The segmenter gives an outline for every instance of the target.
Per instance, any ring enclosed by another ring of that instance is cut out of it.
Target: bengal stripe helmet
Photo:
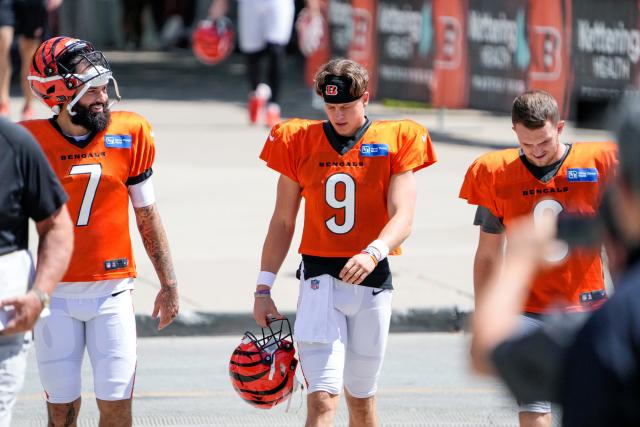
[[[241,398],[255,407],[263,409],[269,409],[287,400],[294,391],[295,381],[295,373],[298,362],[295,356],[295,349],[292,341],[289,321],[285,318],[271,321],[266,328],[262,328],[262,337],[258,338],[252,332],[245,332],[240,344],[234,350],[229,363],[229,373],[232,385]]]
[[[71,110],[79,99],[92,87],[106,86],[110,80],[114,82],[115,98],[111,105],[120,98],[117,82],[113,77],[111,67],[101,51],[96,51],[90,42],[65,36],[58,36],[44,41],[35,52],[30,65],[28,80],[33,93],[39,98],[57,114],[61,112],[61,106],[66,103],[68,111],[72,115],[76,114]]]

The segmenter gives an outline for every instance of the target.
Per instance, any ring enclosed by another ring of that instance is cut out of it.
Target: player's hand
[[[209,19],[214,20],[221,17],[225,16],[227,10],[227,6],[224,1],[215,0],[209,5],[208,13]]]
[[[339,275],[340,280],[350,284],[359,285],[374,269],[376,265],[370,254],[364,253],[359,253],[349,259],[341,271]]]
[[[37,321],[42,310],[43,309],[41,301],[35,293],[30,291],[24,295],[7,299],[0,301],[0,307],[13,306],[14,310],[14,317],[7,323],[6,327],[2,332],[3,335],[8,335],[28,331],[32,329]]]
[[[274,302],[271,297],[254,297],[254,307],[253,312],[254,318],[257,324],[261,327],[266,327],[269,319],[271,318],[282,319],[283,317],[278,311]]]
[[[162,286],[156,297],[154,305],[154,309],[152,315],[152,319],[157,319],[159,313],[160,319],[158,326],[158,330],[161,330],[173,322],[173,320],[177,317],[179,310],[179,299],[177,286]]]
[[[505,260],[516,263],[524,261],[528,264],[535,266],[541,266],[545,264],[545,256],[558,250],[558,246],[563,243],[555,239],[557,224],[557,218],[555,214],[550,213],[541,216],[534,221],[532,217],[525,217],[512,222],[507,233],[507,245],[505,255]]]

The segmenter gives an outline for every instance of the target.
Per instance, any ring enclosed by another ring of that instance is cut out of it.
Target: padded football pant
[[[52,298],[50,307],[51,315],[39,320],[34,330],[36,353],[41,381],[49,403],[69,403],[80,397],[81,387],[81,370],[85,347],[87,348],[93,370],[95,395],[98,399],[110,401],[128,399],[132,397],[136,366],[136,330],[131,291],[127,290],[112,296],[93,298]]]
[[[375,395],[387,342],[391,313],[392,291],[349,284],[332,277],[333,293],[333,308],[330,314],[338,329],[338,338],[329,343],[297,342],[302,372],[307,383],[308,393],[323,391],[336,395],[341,393],[343,386],[349,394],[357,398],[365,398]],[[313,278],[301,282],[301,287],[308,286]]]

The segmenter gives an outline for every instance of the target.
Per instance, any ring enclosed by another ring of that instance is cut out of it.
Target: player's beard
[[[96,103],[92,104],[87,107],[81,105],[78,103],[73,106],[72,110],[77,114],[71,116],[71,121],[73,124],[81,126],[92,132],[101,132],[110,124],[110,111],[108,107],[108,103]],[[92,112],[91,107],[95,105],[102,105],[103,109],[101,112]]]

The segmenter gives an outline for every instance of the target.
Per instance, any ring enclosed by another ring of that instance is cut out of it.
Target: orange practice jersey
[[[68,270],[63,278],[64,282],[93,281],[131,277],[136,274],[129,232],[128,202],[129,198],[127,186],[142,181],[150,176],[155,150],[150,125],[143,117],[131,112],[112,112],[110,125],[103,131],[94,135],[82,149],[64,136],[53,120],[33,120],[22,123],[34,136],[41,146],[69,196],[68,207],[75,229],[74,251]]]
[[[615,143],[604,142],[600,143],[575,143],[554,178],[545,184],[535,178],[520,158],[518,149],[509,149],[487,154],[476,160],[467,171],[459,196],[471,204],[484,206],[503,222],[507,229],[512,219],[533,213],[534,219],[550,208],[555,214],[563,211],[588,215],[594,215],[597,211],[605,185],[612,176],[617,163]],[[590,309],[580,303],[580,294],[604,289],[602,265],[599,249],[570,250],[566,249],[550,256],[551,266],[538,274],[534,280],[525,308],[526,312],[541,313],[557,308],[567,311],[582,311]]]
[[[330,143],[323,129],[323,122],[294,119],[280,124],[273,128],[259,157],[271,168],[300,184],[305,202],[304,229],[299,253],[324,257],[351,257],[377,238],[389,219],[387,207],[387,196],[391,175],[409,171],[416,171],[432,164],[437,160],[427,129],[411,121],[374,121],[350,150],[341,156]],[[390,253],[397,254],[401,248],[396,248]]]

